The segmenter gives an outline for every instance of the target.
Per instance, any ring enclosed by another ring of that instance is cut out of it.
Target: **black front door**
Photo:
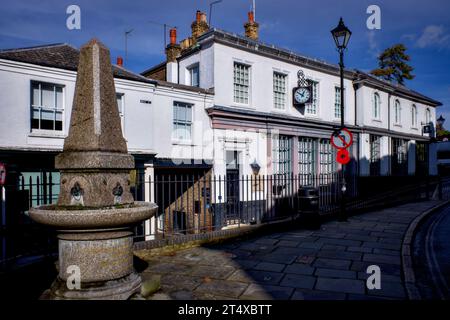
[[[238,152],[232,150],[227,156],[226,181],[226,218],[227,224],[233,224],[238,222],[240,209],[239,206],[239,199],[240,189],[238,156]]]
[[[226,217],[227,215],[227,221],[239,219],[239,169],[227,169],[226,176],[226,198],[227,212]]]

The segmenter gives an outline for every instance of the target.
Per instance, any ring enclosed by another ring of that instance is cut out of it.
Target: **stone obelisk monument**
[[[63,152],[56,157],[55,167],[61,171],[60,183],[61,187],[57,205],[43,206],[30,209],[30,215],[35,221],[58,228],[59,256],[59,275],[47,293],[47,297],[55,299],[126,299],[140,289],[141,279],[133,269],[133,234],[130,227],[155,215],[157,206],[151,203],[135,202],[130,192],[129,172],[134,166],[134,159],[127,151],[126,141],[123,137],[117,103],[109,51],[103,44],[94,39],[81,48],[69,133],[64,142]],[[80,287],[76,287],[78,272],[80,277]]]

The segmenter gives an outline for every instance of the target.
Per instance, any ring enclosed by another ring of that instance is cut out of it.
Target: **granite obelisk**
[[[93,39],[81,48],[69,133],[64,142],[63,152],[55,158],[55,167],[61,171],[60,192],[57,205],[48,205],[30,209],[30,217],[38,222],[58,228],[59,262],[59,275],[45,296],[52,299],[125,299],[140,290],[141,278],[133,269],[133,233],[130,228],[155,214],[157,206],[151,203],[135,202],[130,192],[129,174],[134,165],[133,157],[128,154],[126,142],[122,134],[110,59],[109,50],[97,40]],[[80,288],[70,285],[79,270]]]

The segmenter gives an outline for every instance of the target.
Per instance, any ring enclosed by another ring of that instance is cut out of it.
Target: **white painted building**
[[[66,44],[58,44],[48,46],[0,51],[0,86],[4,92],[0,98],[0,118],[3,124],[0,128],[0,161],[11,165],[18,164],[18,171],[33,171],[53,167],[53,158],[47,156],[62,151],[64,139],[68,132],[76,78],[76,69],[78,61],[78,50]],[[209,126],[209,119],[204,109],[212,105],[212,95],[210,91],[197,88],[150,80],[129,71],[118,65],[113,65],[118,105],[122,122],[123,133],[127,143],[129,152],[135,156],[136,166],[141,168],[145,165],[154,164],[156,159],[171,159],[181,155],[183,163],[195,162],[202,164],[202,160],[212,160],[204,151],[203,139],[199,139]],[[189,126],[189,130],[175,130],[174,108],[180,111],[179,127]],[[190,136],[192,143],[180,140],[175,136],[179,133],[183,137]],[[36,156],[36,161],[24,161],[31,153]],[[182,111],[186,111],[187,116],[181,115]],[[57,55],[60,60],[54,60]]]
[[[259,41],[247,28],[257,25],[250,16],[246,28],[246,37],[207,27],[205,15],[198,12],[196,21],[192,24],[193,34],[178,45],[174,37],[167,49],[168,62],[142,72],[144,76],[163,79],[176,83],[214,89],[214,103],[207,111],[211,118],[214,138],[214,173],[225,174],[233,161],[239,160],[239,175],[251,174],[250,163],[256,162],[261,165],[261,174],[284,173],[325,173],[339,169],[334,163],[334,153],[328,141],[334,128],[340,125],[340,89],[339,66],[307,57]],[[354,161],[349,165],[350,171],[363,175],[412,175],[418,172],[424,173],[424,167],[434,168],[429,162],[427,150],[431,134],[423,133],[423,126],[435,123],[436,115],[435,109],[441,103],[402,86],[383,81],[360,71],[347,69],[344,75],[345,124],[354,134],[354,143],[352,150]],[[297,73],[301,69],[306,77],[314,82],[313,102],[300,109],[293,106],[292,91],[297,85]],[[287,144],[281,151],[281,144]],[[431,169],[430,174],[437,174]]]
[[[251,176],[257,163],[260,175],[300,175],[331,174],[339,170],[330,141],[331,134],[340,124],[340,82],[338,66],[284,50],[257,40],[257,24],[251,20],[246,24],[246,37],[208,28],[205,14],[197,13],[197,18],[192,25],[193,35],[178,45],[173,31],[167,51],[167,61],[138,75],[118,65],[113,66],[118,104],[129,152],[134,156],[139,179],[148,181],[158,175],[216,175],[232,177]],[[47,180],[49,172],[54,171],[54,156],[62,150],[64,138],[68,133],[79,51],[66,43],[46,46],[0,51],[0,121],[0,163],[5,163],[10,181],[22,176],[26,182],[33,175]],[[423,126],[436,122],[435,108],[441,103],[404,87],[392,84],[359,71],[346,69],[344,75],[345,124],[354,135],[354,143],[350,149],[352,160],[346,167],[346,173],[360,176],[436,174],[435,160],[428,151],[430,135],[423,132]],[[201,192],[199,180],[195,188],[187,187],[180,199],[203,195],[203,209],[197,200],[184,211],[171,209],[173,199],[161,206],[163,219],[166,210],[173,215],[174,211],[186,222],[193,216],[212,217],[204,179]],[[297,73],[301,69],[313,85],[313,102],[299,108],[293,106],[292,90],[297,84]],[[264,198],[261,187],[248,184],[235,188],[235,202]],[[138,199],[155,200],[155,187],[137,189]],[[230,188],[222,181],[214,186],[230,197]],[[214,203],[228,201],[216,193]],[[57,173],[52,182],[59,184]],[[201,228],[200,221],[195,228]]]

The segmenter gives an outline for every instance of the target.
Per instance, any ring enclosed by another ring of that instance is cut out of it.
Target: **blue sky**
[[[416,79],[406,82],[407,86],[442,102],[444,106],[437,109],[437,114],[443,114],[448,120],[445,126],[450,127],[450,0],[402,0],[395,1],[381,0],[256,0],[256,19],[260,24],[260,39],[268,43],[331,62],[337,62],[338,57],[329,31],[337,25],[339,17],[343,16],[345,22],[353,33],[346,56],[346,66],[367,71],[377,67],[376,57],[381,50],[396,43],[403,43],[407,46]],[[197,8],[208,13],[210,0],[167,0],[163,1],[149,0],[48,0],[34,1],[16,0],[2,3],[0,23],[0,49],[66,42],[78,47],[93,37],[97,37],[110,48],[113,59],[119,55],[124,56],[124,30],[134,29],[128,41],[128,59],[125,66],[137,73],[164,60],[163,27],[157,23],[172,25],[178,27],[179,39],[187,38]],[[224,0],[213,8],[212,23],[214,27],[241,34],[252,0]],[[81,9],[81,30],[67,30],[66,25],[66,7],[76,3]],[[367,7],[374,4],[381,8],[381,30],[367,30],[366,21],[369,16],[366,12]]]

